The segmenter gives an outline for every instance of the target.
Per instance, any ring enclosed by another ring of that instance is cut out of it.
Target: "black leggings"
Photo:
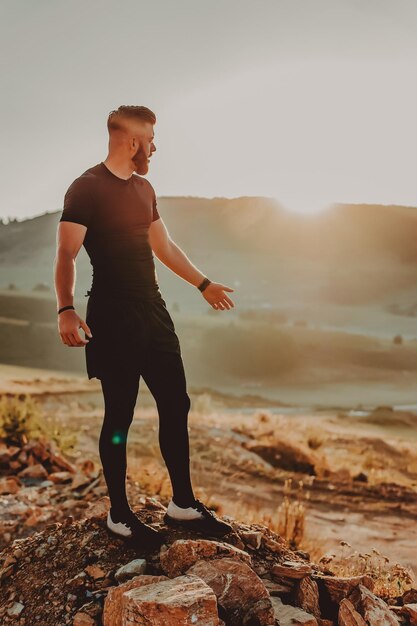
[[[126,448],[128,431],[132,421],[139,388],[140,374],[145,381],[156,402],[159,416],[159,444],[171,481],[174,501],[179,506],[188,506],[195,501],[190,476],[188,421],[188,414],[191,403],[186,388],[186,379],[181,355],[174,352],[150,350],[140,373],[134,373],[130,376],[113,374],[101,378],[105,409],[104,418],[99,441],[99,451],[113,512],[123,512],[129,507],[126,491],[126,471],[127,467]]]

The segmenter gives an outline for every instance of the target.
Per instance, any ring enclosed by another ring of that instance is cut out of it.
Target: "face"
[[[140,126],[132,136],[132,150],[134,150],[133,154],[131,157],[134,169],[138,174],[146,174],[149,169],[150,157],[151,159],[153,153],[156,149],[154,142],[154,134],[153,125],[150,123],[145,123]]]

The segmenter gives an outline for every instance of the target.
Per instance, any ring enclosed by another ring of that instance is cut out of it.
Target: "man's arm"
[[[181,249],[170,237],[162,218],[159,218],[151,223],[149,231],[149,242],[155,254],[160,261],[175,273],[188,282],[196,287],[198,287],[206,276],[195,266]],[[234,306],[233,301],[223,292],[235,290],[220,283],[211,282],[203,291],[202,293],[205,298],[214,308],[229,309]]]
[[[75,261],[84,239],[87,228],[83,225],[76,223],[63,221],[58,223],[56,255],[54,261],[54,282],[57,301],[57,310],[68,305],[73,305],[75,287],[76,271]],[[69,309],[58,315],[58,328],[63,343],[69,346],[82,346],[89,342],[81,338],[78,331],[81,326],[91,338],[91,332],[85,321],[83,321],[73,309]]]

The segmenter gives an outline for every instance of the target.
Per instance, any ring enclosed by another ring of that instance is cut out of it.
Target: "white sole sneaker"
[[[133,535],[131,528],[127,524],[120,522],[114,522],[111,517],[109,509],[107,516],[107,527],[114,533],[125,538],[130,537]]]

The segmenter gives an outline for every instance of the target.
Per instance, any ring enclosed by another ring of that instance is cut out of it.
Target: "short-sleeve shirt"
[[[87,227],[83,243],[93,269],[93,279],[90,293],[109,295],[131,295],[141,297],[152,297],[160,294],[152,249],[149,242],[148,233],[151,223],[159,218],[155,191],[149,181],[135,173],[127,180],[121,178],[112,173],[104,163],[100,163],[88,169],[72,182],[65,195],[63,210],[59,221],[68,221],[81,224]]]

